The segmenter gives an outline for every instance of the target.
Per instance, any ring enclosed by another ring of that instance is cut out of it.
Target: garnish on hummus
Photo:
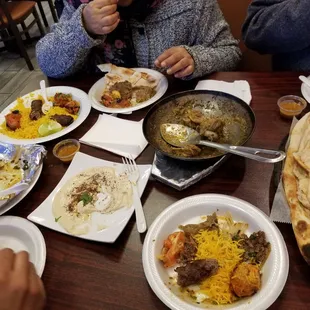
[[[58,223],[71,234],[78,235],[87,234],[91,227],[92,222],[91,215],[96,212],[103,214],[108,213],[112,213],[121,208],[132,206],[132,186],[126,175],[117,175],[114,168],[101,167],[97,167],[86,170],[69,180],[56,195],[53,204],[53,214]]]

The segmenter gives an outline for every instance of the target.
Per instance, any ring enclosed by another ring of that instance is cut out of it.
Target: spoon
[[[45,82],[45,80],[41,80],[40,83],[41,94],[44,100],[44,104],[42,106],[42,112],[45,114],[53,107],[53,103],[52,102],[48,100],[47,95],[46,87]]]
[[[310,80],[306,77],[301,75],[300,77],[299,75],[299,79],[303,82],[310,88]]]
[[[234,146],[232,145],[215,143],[210,141],[201,140],[200,134],[195,130],[189,127],[183,125],[175,124],[162,124],[160,127],[160,132],[163,139],[168,143],[174,146],[178,147],[182,147],[191,144],[198,145],[202,145],[244,157],[261,162],[268,163],[275,163],[283,160],[286,156],[285,152],[280,151],[261,149],[239,146]],[[275,157],[273,158],[261,156],[258,154],[267,155],[271,155]]]

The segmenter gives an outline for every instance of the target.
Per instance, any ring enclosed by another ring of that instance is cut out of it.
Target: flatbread
[[[101,71],[103,72],[107,72],[106,76],[116,76],[120,77],[124,80],[126,80],[130,82],[133,86],[146,86],[155,87],[157,83],[157,82],[156,78],[145,72],[140,72],[133,70],[135,69],[120,67],[116,66],[112,64],[103,64],[98,66]],[[139,83],[143,83],[141,85],[137,85],[137,83],[141,80],[143,80]]]
[[[295,236],[301,253],[309,265],[310,263],[310,168],[309,164],[310,148],[310,113],[308,113],[297,123],[292,132],[290,137],[290,141],[283,173],[283,180],[286,197],[290,208],[291,220]]]

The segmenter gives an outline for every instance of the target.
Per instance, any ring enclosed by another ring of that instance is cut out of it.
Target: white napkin
[[[241,99],[250,105],[250,103],[252,99],[250,86],[248,82],[246,81],[242,81],[228,82],[213,80],[203,80],[199,82],[198,83],[195,89],[198,90],[209,90],[225,92],[235,96]]]
[[[143,134],[142,125],[143,119],[139,122],[125,120],[104,114],[98,116],[98,120],[95,124],[80,140],[81,143],[104,149],[118,155],[127,157],[131,155],[135,159],[137,158],[148,144]]]

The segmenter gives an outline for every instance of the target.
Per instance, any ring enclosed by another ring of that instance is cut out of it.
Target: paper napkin
[[[231,94],[232,95],[241,99],[250,105],[250,103],[252,99],[251,91],[249,83],[246,81],[242,81],[228,82],[213,80],[203,80],[199,82],[198,83],[195,89],[198,90],[208,90],[219,91]]]
[[[103,149],[119,155],[127,157],[131,155],[134,159],[138,157],[148,144],[143,134],[142,127],[142,120],[139,122],[125,120],[105,114],[101,114],[98,118],[97,122],[95,124],[80,140],[81,143]]]

